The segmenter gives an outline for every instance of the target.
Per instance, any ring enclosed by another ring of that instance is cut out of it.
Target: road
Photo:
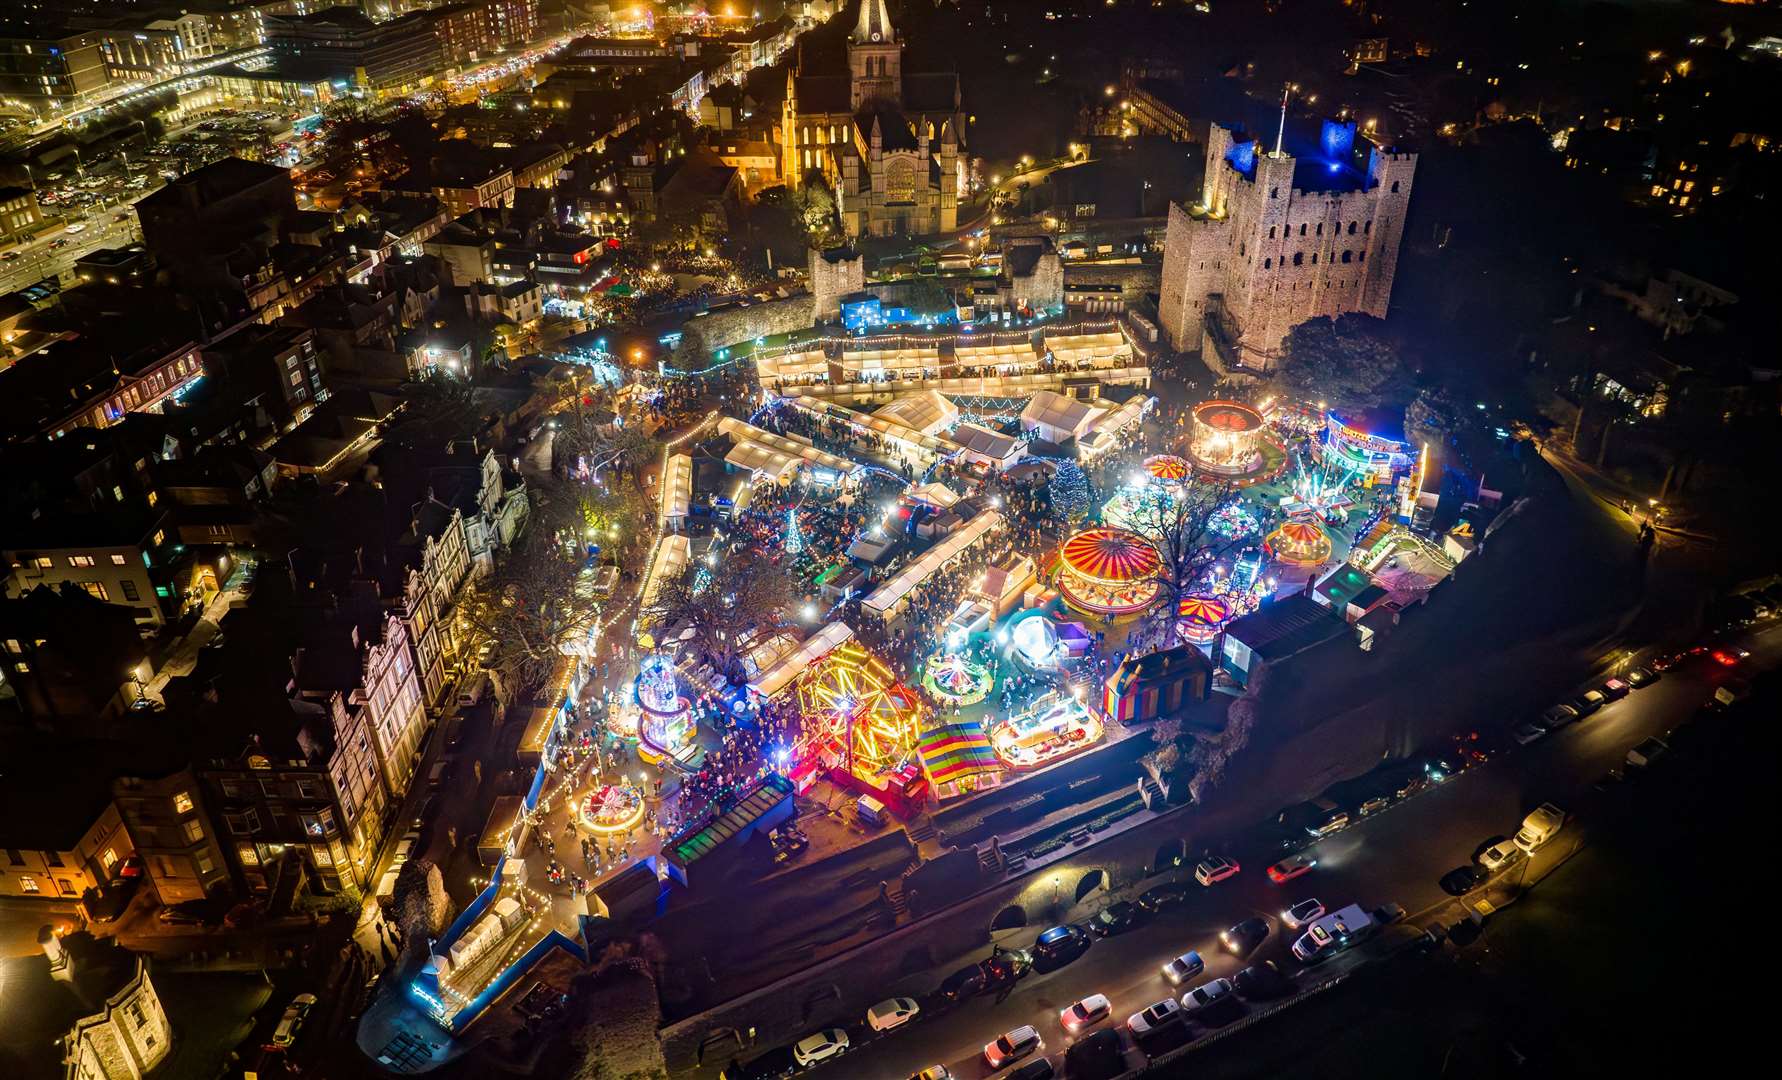
[[[1479,843],[1494,834],[1512,834],[1527,810],[1550,800],[1575,813],[1592,803],[1591,781],[1622,764],[1627,748],[1649,735],[1660,734],[1688,719],[1728,673],[1700,661],[1528,747],[1517,748],[1311,846],[1320,863],[1313,872],[1283,887],[1273,886],[1261,871],[1279,853],[1262,847],[1231,851],[1245,867],[1238,877],[1206,890],[1195,889],[1188,902],[1120,936],[1099,941],[1080,959],[1056,972],[1028,975],[1002,1003],[978,998],[879,1038],[816,1073],[827,1076],[900,1080],[939,1062],[964,1079],[991,1075],[981,1060],[982,1046],[1002,1032],[1029,1023],[1039,1029],[1056,1061],[1069,1042],[1056,1019],[1060,1009],[1094,992],[1112,999],[1112,1025],[1170,992],[1158,969],[1162,962],[1192,948],[1208,961],[1204,979],[1231,975],[1253,959],[1273,959],[1287,971],[1303,970],[1289,955],[1290,936],[1282,931],[1277,913],[1289,903],[1316,896],[1332,909],[1350,903],[1400,903],[1416,917],[1452,901],[1436,884],[1442,873],[1468,862]],[[1219,949],[1217,932],[1253,914],[1269,918],[1273,931],[1254,956],[1241,960]],[[1782,626],[1772,626],[1752,637],[1746,671],[1782,663]],[[982,954],[934,969],[885,991],[922,996],[949,972]],[[1534,869],[1541,872],[1564,846],[1557,843],[1536,853]],[[1003,944],[1027,947],[1040,928],[1028,928]],[[1567,830],[1587,828],[1586,815]],[[850,1038],[863,1039],[865,1032],[850,1027]],[[1129,1050],[1129,1065],[1141,1060]]]
[[[70,270],[77,259],[96,249],[133,243],[137,237],[134,215],[126,222],[116,222],[112,219],[120,210],[114,203],[100,211],[97,207],[89,217],[82,219],[88,225],[81,233],[70,235],[61,226],[43,233],[34,242],[11,249],[19,253],[18,257],[0,263],[0,293],[12,292],[48,278],[55,277]],[[57,239],[66,239],[70,242],[59,250],[52,250],[49,245]]]

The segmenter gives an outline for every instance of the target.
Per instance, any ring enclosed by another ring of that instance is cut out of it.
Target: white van
[[[1565,812],[1553,804],[1547,802],[1525,817],[1521,827],[1514,837],[1514,844],[1523,851],[1531,854],[1546,843],[1561,830],[1566,817]]]
[[[436,762],[429,771],[427,779],[427,786],[431,789],[435,789],[441,786],[446,773],[450,766],[452,760],[448,757]]]
[[[458,692],[457,701],[460,708],[468,708],[479,704],[487,690],[488,677],[486,673],[478,673],[471,676],[461,684]]]
[[[379,906],[386,909],[393,903],[394,891],[399,874],[399,868],[391,867],[382,877],[374,895]]]
[[[1340,910],[1321,917],[1310,924],[1306,932],[1292,945],[1292,952],[1301,961],[1307,963],[1325,959],[1367,939],[1378,926],[1373,917],[1358,905],[1350,905]]]

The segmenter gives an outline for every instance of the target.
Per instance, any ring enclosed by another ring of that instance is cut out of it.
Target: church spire
[[[886,0],[861,0],[858,20],[849,40],[857,44],[888,43],[897,40],[889,15]]]

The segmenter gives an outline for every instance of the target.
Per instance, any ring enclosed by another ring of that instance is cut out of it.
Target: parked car
[[[1516,862],[1525,857],[1525,853],[1512,840],[1500,839],[1478,855],[1478,863],[1487,872],[1495,874],[1508,868]]]
[[[1246,955],[1252,951],[1266,939],[1270,931],[1270,927],[1266,919],[1259,917],[1252,917],[1230,927],[1220,933],[1220,942],[1230,952],[1237,955]]]
[[[1141,914],[1141,909],[1137,904],[1127,901],[1120,901],[1103,910],[1090,921],[1090,930],[1098,936],[1105,937],[1121,933],[1133,927],[1137,922]]]
[[[1636,768],[1649,768],[1670,749],[1665,741],[1656,737],[1649,737],[1628,751],[1625,759],[1627,765]]]
[[[1600,690],[1593,689],[1583,693],[1572,699],[1569,703],[1572,708],[1576,710],[1580,718],[1589,716],[1606,704],[1608,699]]]
[[[1312,802],[1317,812],[1311,821],[1306,824],[1304,832],[1315,838],[1320,838],[1331,834],[1347,826],[1349,822],[1349,815],[1347,811],[1328,799],[1319,799]]]
[[[1110,1080],[1126,1071],[1118,1032],[1111,1029],[1103,1029],[1091,1033],[1070,1046],[1064,1056],[1065,1074],[1073,1080]]]
[[[1292,980],[1272,961],[1264,961],[1241,970],[1233,979],[1234,987],[1242,997],[1252,1000],[1265,1000],[1281,996],[1292,987]]]
[[[1043,1041],[1035,1028],[1029,1025],[1008,1031],[984,1047],[983,1055],[986,1063],[991,1069],[1000,1069],[1043,1048]]]
[[[1632,691],[1632,686],[1624,679],[1617,677],[1612,677],[1604,681],[1599,690],[1610,701],[1619,700],[1627,696]]]
[[[974,996],[982,992],[987,986],[982,964],[961,968],[945,979],[940,986],[938,991],[941,997],[951,1002]]]
[[[907,1080],[954,1080],[954,1074],[943,1064],[937,1064],[926,1068],[910,1076]]]
[[[1318,862],[1312,855],[1302,853],[1277,862],[1268,868],[1267,877],[1276,884],[1283,884],[1309,872]]]
[[[1080,926],[1072,923],[1046,930],[1037,940],[1033,950],[1033,960],[1037,963],[1043,962],[1049,966],[1060,966],[1078,958],[1088,949],[1092,942],[1090,935]]]
[[[920,1007],[914,999],[907,997],[894,997],[877,1003],[867,1010],[866,1017],[868,1024],[874,1031],[881,1032],[892,1030],[906,1024],[920,1013]]]
[[[1049,1059],[1043,1057],[1025,1064],[1015,1070],[1007,1076],[1007,1080],[1052,1080],[1056,1075],[1056,1071]]]
[[[1625,777],[1621,770],[1612,769],[1594,779],[1591,785],[1593,789],[1599,792],[1607,792],[1617,790],[1625,781]]]
[[[782,1080],[793,1075],[799,1068],[790,1047],[780,1046],[746,1063],[733,1063],[722,1071],[720,1080]]]
[[[1066,1031],[1074,1035],[1106,1018],[1111,1013],[1111,1001],[1103,994],[1092,994],[1061,1010],[1059,1016],[1060,1022]]]
[[[1181,985],[1204,971],[1204,961],[1198,952],[1191,951],[1181,955],[1162,965],[1162,974],[1173,985]]]
[[[849,1050],[849,1040],[846,1032],[838,1027],[815,1032],[793,1045],[793,1057],[800,1067],[807,1068],[840,1056]]]
[[[1531,854],[1543,846],[1562,829],[1566,816],[1564,811],[1552,803],[1544,803],[1525,817],[1521,827],[1513,838],[1514,842],[1522,851]]]
[[[1139,897],[1138,905],[1148,913],[1156,913],[1179,903],[1186,898],[1188,890],[1185,882],[1166,882],[1148,890]]]
[[[1181,1024],[1184,1019],[1184,1013],[1175,997],[1168,997],[1152,1004],[1140,1012],[1132,1015],[1127,1022],[1128,1028],[1135,1038],[1141,1038],[1169,1024]]]
[[[1464,896],[1483,883],[1486,874],[1477,867],[1472,865],[1458,867],[1444,875],[1439,881],[1440,887],[1452,896]]]
[[[1579,719],[1579,711],[1569,704],[1560,703],[1551,707],[1544,712],[1539,721],[1539,725],[1549,731],[1556,729]]]
[[[303,993],[297,995],[285,1009],[272,1035],[272,1045],[281,1049],[290,1047],[295,1041],[308,1015],[318,1001],[314,994]]]
[[[1191,1014],[1207,1011],[1229,1000],[1234,991],[1233,983],[1227,978],[1217,978],[1201,985],[1184,995],[1182,1002],[1184,1010]]]
[[[1296,930],[1324,914],[1326,909],[1322,902],[1314,898],[1295,903],[1281,913],[1281,917],[1284,925],[1291,930]]]
[[[1213,856],[1198,863],[1195,870],[1196,880],[1203,886],[1208,887],[1236,875],[1240,869],[1238,861],[1222,856]]]
[[[1549,733],[1547,728],[1533,721],[1525,721],[1512,729],[1512,736],[1519,745],[1528,745],[1545,737]]]
[[[1390,800],[1386,795],[1376,795],[1363,800],[1358,807],[1358,814],[1363,817],[1371,816],[1389,808]]]

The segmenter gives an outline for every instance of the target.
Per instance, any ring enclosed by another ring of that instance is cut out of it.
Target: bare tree
[[[1216,561],[1229,553],[1234,544],[1212,530],[1214,516],[1230,499],[1234,490],[1230,484],[1196,477],[1174,490],[1171,496],[1143,498],[1127,521],[1127,527],[1151,543],[1159,555],[1159,566],[1152,579],[1161,586],[1163,603],[1154,608],[1154,616],[1163,618],[1165,646],[1176,644],[1177,615],[1182,598],[1194,593]]]
[[[458,611],[466,632],[464,646],[474,652],[486,652],[484,662],[519,696],[528,696],[545,684],[563,655],[564,646],[581,642],[605,605],[593,591],[593,575],[581,548],[585,534],[583,512],[573,490],[537,492],[533,524],[491,574],[473,581],[463,594]]]
[[[691,579],[664,583],[640,614],[642,623],[680,633],[691,630],[689,644],[713,669],[737,683],[747,676],[742,660],[753,645],[791,627],[791,610],[797,599],[788,573],[756,550],[735,551],[705,575],[695,573]]]

